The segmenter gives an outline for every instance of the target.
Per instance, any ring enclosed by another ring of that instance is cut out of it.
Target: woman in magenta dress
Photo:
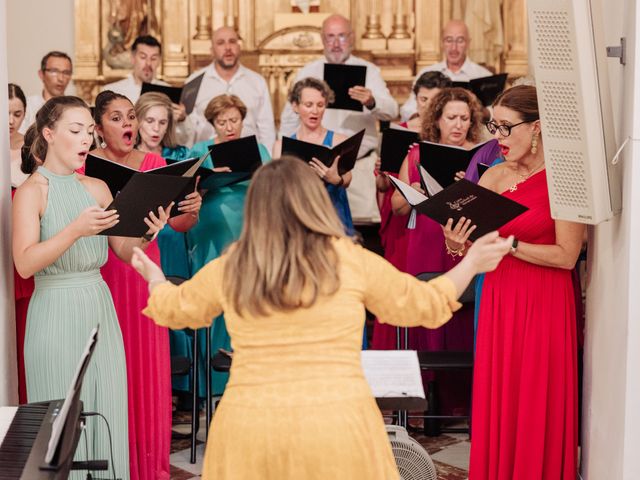
[[[393,215],[391,200],[394,190],[387,175],[391,175],[397,178],[399,174],[387,172],[380,172],[380,159],[378,159],[374,173],[376,177],[377,198],[381,217],[379,234],[384,253],[384,257],[397,268],[406,272],[407,231],[406,227],[408,215]],[[417,79],[413,87],[413,91],[416,96],[418,113],[408,121],[400,124],[401,127],[420,133],[422,128],[422,120],[426,115],[428,106],[432,98],[439,93],[441,89],[451,85],[451,80],[441,72],[431,71],[423,74]],[[374,325],[371,345],[371,349],[397,349],[396,336],[397,328],[387,324],[381,323],[376,319]]]
[[[536,92],[533,86],[518,86],[504,92],[494,103],[493,120],[487,126],[499,142],[505,162],[490,168],[478,183],[526,206],[530,209],[501,228],[501,236],[515,235],[511,255],[505,257],[496,270],[485,277],[480,307],[474,371],[472,440],[470,466],[470,480],[575,480],[577,471],[577,373],[575,304],[572,272],[582,245],[584,225],[551,218]],[[457,224],[454,229],[445,229],[448,245],[452,250],[464,249],[468,230]]]
[[[472,147],[479,139],[481,112],[481,106],[473,94],[461,88],[445,88],[433,98],[423,125],[421,136],[423,140],[466,148]],[[444,236],[440,224],[423,215],[416,215],[415,228],[407,230],[406,272],[415,275],[425,272],[444,272],[449,270],[459,262],[460,257],[449,253],[445,247]],[[471,351],[473,347],[473,308],[466,306],[455,314],[452,320],[442,328],[434,330],[415,328],[411,329],[409,335],[409,348],[425,351]],[[461,372],[441,372],[425,374],[426,379],[437,378],[440,389],[441,414],[463,415],[468,413],[470,393],[471,373]],[[420,162],[420,149],[417,145],[412,148],[401,166],[399,179],[421,191],[419,179],[418,166]],[[392,207],[395,215],[406,215],[410,213],[411,207],[397,190],[392,197]],[[446,162],[446,157],[426,160]],[[465,172],[458,172],[457,178],[461,178]]]
[[[110,252],[107,263],[102,269],[102,274],[111,291],[122,332],[127,363],[129,420],[129,443],[131,479],[148,480],[169,479],[169,462],[172,414],[169,340],[167,329],[156,326],[153,321],[140,313],[146,305],[148,297],[148,288],[130,265],[123,262]],[[159,154],[143,152],[133,149],[138,133],[138,121],[135,115],[134,107],[126,97],[106,90],[96,97],[95,116],[96,130],[101,142],[99,147],[90,153],[144,172],[167,164]],[[201,201],[200,195],[194,192],[183,203],[176,206],[184,214],[168,220],[175,230],[186,231],[196,223]],[[160,252],[155,238],[145,252],[155,262],[160,264]]]

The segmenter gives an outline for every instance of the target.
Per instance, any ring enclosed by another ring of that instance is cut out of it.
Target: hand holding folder
[[[528,210],[528,208],[495,192],[463,179],[429,197],[418,193],[414,188],[399,180],[390,176],[390,180],[407,201],[419,213],[426,215],[444,226],[451,218],[454,226],[462,216],[469,220],[477,228],[468,236],[472,241],[485,234],[498,229],[521,214]]]
[[[365,131],[364,129],[332,148],[287,137],[282,137],[282,155],[291,155],[309,163],[314,157],[327,167],[331,167],[338,156],[340,157],[338,164],[338,171],[341,176],[354,168]]]
[[[363,112],[363,104],[349,94],[349,89],[356,87],[364,87],[366,83],[366,77],[367,67],[358,65],[332,64],[328,63],[324,65],[324,71],[323,78],[333,91],[335,96],[334,102],[328,105],[328,108],[349,110]]]
[[[441,186],[445,188],[455,183],[457,172],[466,171],[475,153],[483,146],[491,140],[474,145],[471,149],[467,149],[460,147],[425,141],[420,142],[419,146],[420,150],[420,163]]]
[[[139,172],[133,169],[109,160],[92,155],[88,156],[85,165],[85,174],[103,180],[108,186],[114,198],[107,210],[117,209],[121,222],[99,234],[132,237],[139,237],[146,233],[149,227],[146,221],[149,212],[158,211],[158,207],[167,208],[174,201],[180,202],[184,201],[184,197],[194,191],[196,180],[194,176],[208,155],[208,153],[197,159],[176,163],[144,172]],[[176,208],[171,212],[173,216],[183,214]]]
[[[408,129],[397,126],[393,126],[384,130],[382,134],[381,149],[381,165],[380,170],[384,172],[399,173],[402,163],[407,155],[412,145],[420,141],[419,134]]]

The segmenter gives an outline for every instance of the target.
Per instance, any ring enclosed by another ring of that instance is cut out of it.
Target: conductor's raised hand
[[[116,225],[119,221],[119,215],[116,210],[106,210],[98,206],[92,206],[83,210],[71,225],[74,231],[78,237],[92,236]]]
[[[165,210],[162,206],[158,207],[158,211],[157,215],[152,211],[150,211],[148,216],[144,220],[149,228],[145,235],[155,238],[159,232],[159,231],[163,229],[169,219],[170,213],[174,205],[174,202],[172,202]]]
[[[198,214],[201,208],[202,204],[202,197],[198,191],[198,185],[201,177],[197,177],[196,179],[194,191],[186,196],[184,200],[178,203],[178,211],[182,213],[190,213],[194,215]]]
[[[496,230],[487,234],[477,239],[469,249],[464,261],[470,263],[474,269],[476,273],[481,273],[493,271],[502,259],[510,250],[513,240],[513,236],[506,238],[501,238]]]
[[[138,247],[134,247],[131,259],[131,266],[148,282],[158,282],[165,281],[165,277],[160,267],[155,263]]]
[[[472,220],[461,216],[454,228],[452,218],[449,218],[443,229],[445,240],[448,246],[454,250],[458,250],[464,247],[469,238],[470,234],[476,229],[476,225],[472,225]]]

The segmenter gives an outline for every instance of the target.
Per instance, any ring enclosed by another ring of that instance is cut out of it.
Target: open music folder
[[[349,89],[356,86],[365,86],[366,80],[367,67],[359,65],[334,64],[326,63],[324,66],[324,71],[323,78],[333,91],[335,96],[334,102],[329,104],[328,108],[349,110],[362,112],[364,108],[361,102],[350,97],[348,93]]]
[[[157,92],[166,94],[172,102],[178,104],[182,103],[185,106],[186,114],[190,114],[194,109],[197,96],[204,74],[204,73],[186,83],[181,87],[177,87],[161,85],[143,82],[141,90],[141,95],[148,92]]]
[[[464,88],[473,92],[484,106],[490,106],[501,92],[504,90],[507,79],[507,74],[505,73],[495,75],[477,78],[467,82],[462,82],[456,81],[452,82],[452,86]]]
[[[237,173],[242,172],[251,174],[261,166],[262,162],[256,136],[251,134],[251,136],[243,137],[225,142],[214,144],[208,147],[214,167],[227,167],[233,172]]]
[[[466,171],[475,153],[483,146],[491,140],[488,141],[477,144],[469,149],[460,147],[425,141],[419,142],[420,154],[420,163],[439,184],[445,188],[456,182],[455,176],[458,171]]]
[[[419,142],[420,138],[418,133],[400,126],[393,125],[382,132],[381,149],[381,165],[380,169],[382,172],[399,173],[403,161],[412,145]]]
[[[474,240],[485,234],[498,229],[521,214],[527,211],[528,207],[469,181],[463,179],[431,196],[424,195],[405,183],[393,177],[389,177],[393,185],[416,211],[429,217],[442,225],[446,224],[449,218],[453,219],[454,226],[462,216],[471,220],[476,229],[470,234],[470,239]]]
[[[315,144],[287,137],[282,137],[282,155],[291,155],[309,163],[312,158],[316,158],[327,167],[330,167],[339,155],[338,168],[340,176],[353,169],[355,165],[360,147],[364,136],[365,130],[363,129],[334,147],[330,148],[323,145]]]

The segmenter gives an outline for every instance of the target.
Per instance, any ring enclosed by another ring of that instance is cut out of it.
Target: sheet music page
[[[417,352],[409,350],[366,350],[361,352],[361,361],[365,376],[374,396],[379,398],[386,397],[414,397],[425,398]]]
[[[425,187],[430,197],[431,197],[443,190],[443,188],[426,170],[422,165],[418,166],[420,176]]]
[[[400,192],[410,205],[413,206],[417,205],[428,199],[428,197],[422,194],[409,185],[397,179],[392,176],[388,176],[389,179]]]

